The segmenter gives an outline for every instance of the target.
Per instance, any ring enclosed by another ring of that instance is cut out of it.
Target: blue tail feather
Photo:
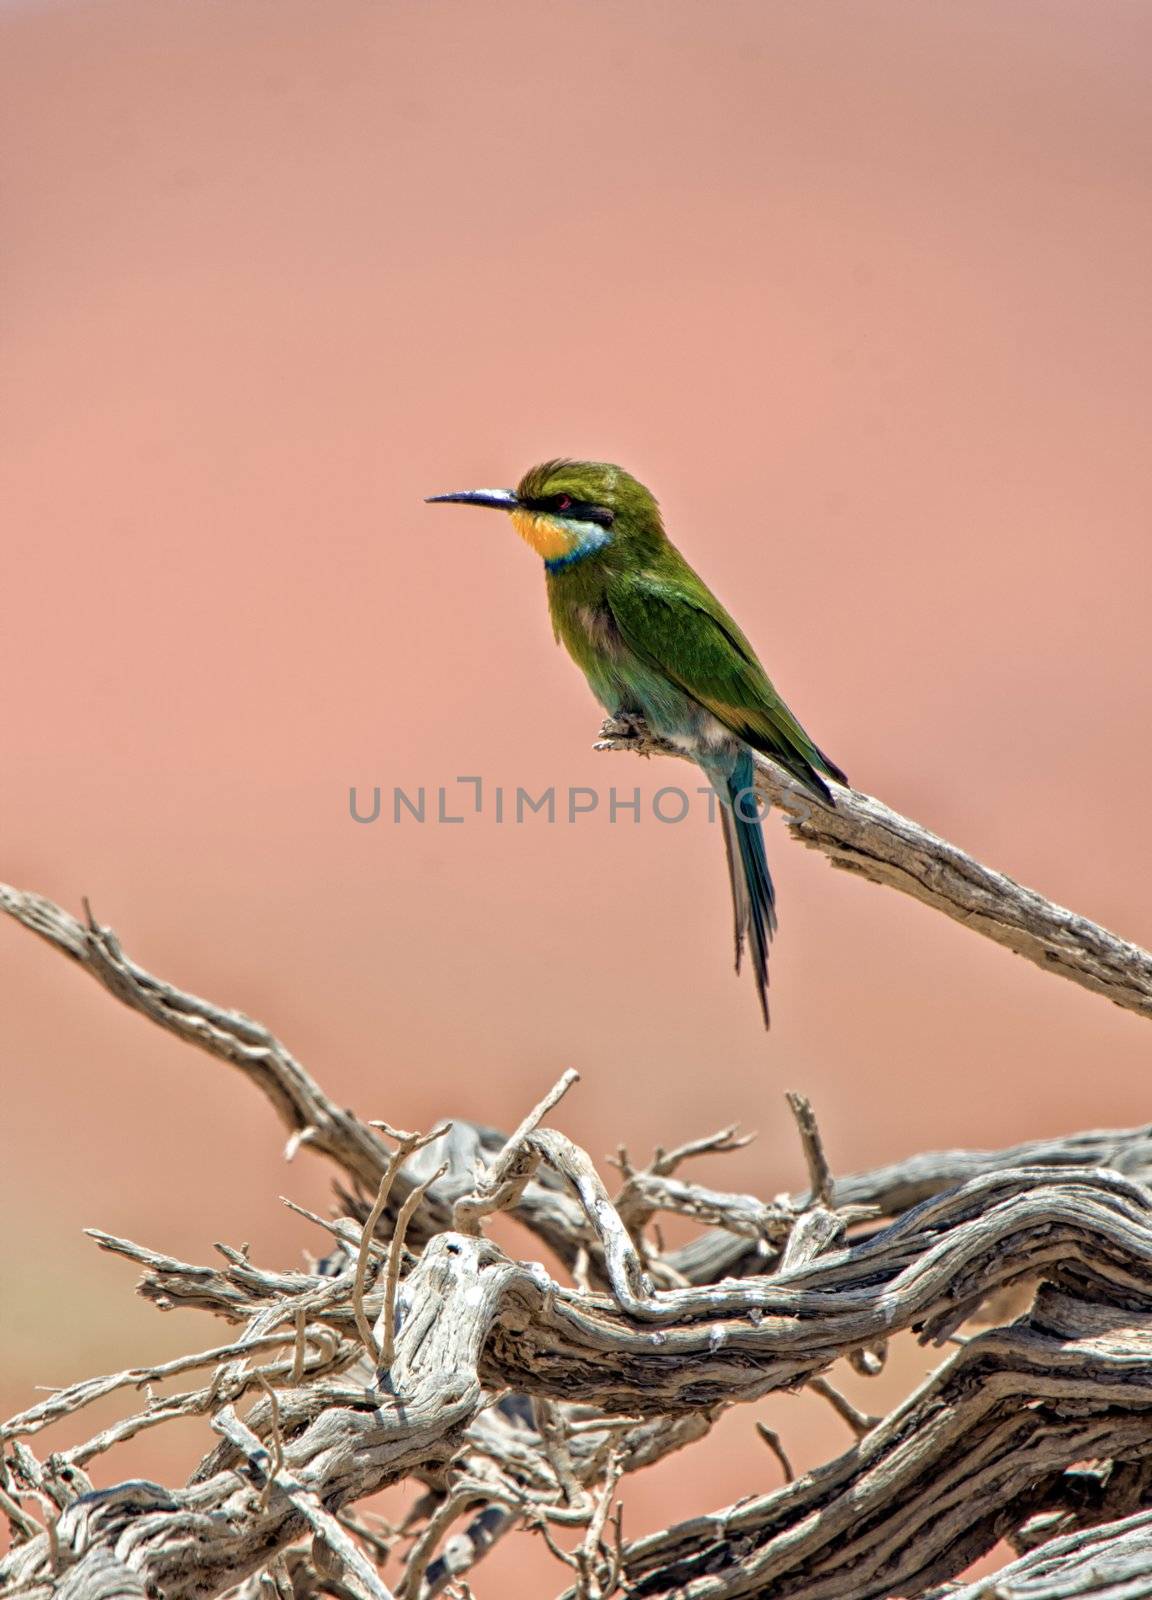
[[[746,939],[750,946],[752,965],[765,1024],[769,1027],[768,988],[768,947],[777,925],[774,889],[766,855],[762,825],[755,800],[755,766],[750,752],[742,750],[731,773],[725,779],[726,796],[721,815],[733,897],[736,965],[739,972]]]

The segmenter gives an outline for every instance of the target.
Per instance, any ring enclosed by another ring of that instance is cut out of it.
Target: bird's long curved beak
[[[512,490],[496,489],[477,489],[426,497],[426,503],[460,503],[510,511],[517,508],[519,504],[516,494]]]

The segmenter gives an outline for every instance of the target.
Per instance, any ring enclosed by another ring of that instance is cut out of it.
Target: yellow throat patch
[[[546,560],[557,560],[568,554],[572,545],[571,533],[559,520],[547,514],[518,508],[510,513],[515,530],[535,552]]]

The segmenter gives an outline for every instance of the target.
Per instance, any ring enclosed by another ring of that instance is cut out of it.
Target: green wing
[[[646,663],[657,668],[749,746],[773,758],[816,793],[828,796],[820,771],[846,783],[845,775],[811,740],[775,690],[739,627],[686,564],[682,576],[647,572],[611,575],[606,598],[625,643]]]

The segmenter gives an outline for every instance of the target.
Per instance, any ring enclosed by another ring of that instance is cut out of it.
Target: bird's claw
[[[643,746],[651,736],[643,719],[628,712],[619,712],[604,719],[600,731],[601,738],[594,744],[594,749],[612,751]]]

